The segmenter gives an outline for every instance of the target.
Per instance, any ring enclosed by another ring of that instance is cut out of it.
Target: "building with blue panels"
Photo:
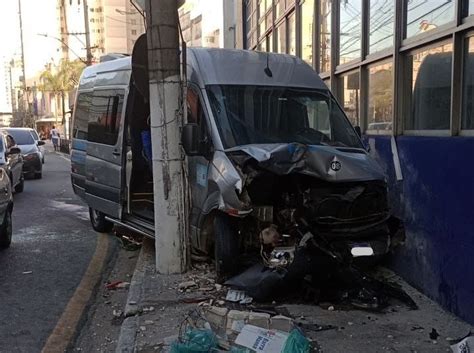
[[[299,56],[317,71],[341,103],[352,123],[362,128],[367,146],[383,167],[390,183],[390,202],[395,214],[404,220],[407,233],[406,243],[392,257],[392,265],[405,279],[461,318],[474,323],[474,175],[474,0],[240,0],[237,9],[236,41],[239,47],[255,50],[286,53]]]

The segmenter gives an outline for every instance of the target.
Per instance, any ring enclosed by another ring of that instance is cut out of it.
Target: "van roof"
[[[327,90],[326,86],[317,73],[300,58],[289,55],[245,50],[209,48],[188,48],[187,62],[188,68],[188,79],[202,86],[218,84],[237,85],[265,85],[310,88]],[[104,74],[115,84],[128,85],[130,79],[131,63],[131,56],[94,65],[86,68],[81,77],[80,87],[109,85],[113,84],[104,77],[100,84],[95,80],[98,75]],[[267,61],[273,77],[266,75],[264,71],[267,66]],[[122,75],[108,75],[108,73],[116,73],[121,71]]]
[[[203,85],[222,84],[249,85],[263,85],[297,87],[303,87],[321,89],[328,89],[319,76],[311,67],[298,57],[289,55],[246,50],[228,49],[204,48],[191,48],[188,53],[188,66],[192,65],[195,71],[198,66]],[[267,61],[273,77],[266,75],[264,70],[267,66]]]

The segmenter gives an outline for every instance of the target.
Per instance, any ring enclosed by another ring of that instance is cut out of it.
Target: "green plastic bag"
[[[231,353],[256,353],[252,350],[244,347],[240,347],[232,346],[230,352]]]
[[[309,353],[311,348],[309,340],[297,329],[293,329],[290,334],[281,353]]]
[[[210,352],[218,347],[218,341],[216,336],[211,330],[201,329],[192,329],[187,331],[181,341],[176,341],[172,343],[170,353],[205,353]]]

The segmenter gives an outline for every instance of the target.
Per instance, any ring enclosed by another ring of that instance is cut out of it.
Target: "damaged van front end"
[[[388,253],[404,236],[402,223],[390,215],[388,204],[386,179],[381,169],[364,147],[358,130],[353,127],[338,103],[316,73],[298,58],[286,55],[239,51],[197,51],[193,57],[200,69],[187,74],[195,87],[187,96],[189,113],[188,123],[183,129],[182,143],[187,156],[193,204],[191,214],[192,237],[197,256],[214,251],[218,276],[225,277],[236,273],[243,268],[258,262],[267,268],[290,269],[301,253],[305,252],[306,266],[312,267],[310,258],[326,257],[343,265],[359,262],[373,262]]]
[[[395,234],[400,238],[400,230],[389,211],[387,199],[387,187],[385,178],[379,167],[365,151],[325,146],[311,146],[295,143],[283,144],[258,144],[241,146],[229,149],[212,162],[220,191],[220,210],[231,216],[241,218],[233,224],[237,229],[229,236],[240,237],[237,247],[251,252],[258,248],[265,265],[272,268],[290,266],[298,249],[310,241],[330,256],[336,256],[341,261],[349,263],[359,258],[379,258],[388,253],[395,242]]]

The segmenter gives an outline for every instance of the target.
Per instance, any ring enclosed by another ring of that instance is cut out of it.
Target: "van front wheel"
[[[223,213],[217,213],[214,219],[215,251],[215,265],[218,282],[222,282],[230,276],[235,274],[238,269],[239,257],[239,238],[238,236],[236,220]]]
[[[105,219],[105,215],[103,213],[92,208],[89,208],[90,221],[91,221],[92,226],[95,231],[103,233],[107,233],[111,231],[113,227],[113,223],[110,222]]]

